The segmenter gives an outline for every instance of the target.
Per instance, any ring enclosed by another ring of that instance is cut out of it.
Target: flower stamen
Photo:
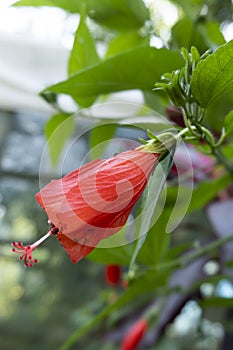
[[[24,246],[22,242],[12,242],[12,247],[13,245],[12,251],[19,254],[22,254],[19,259],[24,261],[24,266],[27,267],[32,267],[34,263],[35,264],[38,263],[38,259],[34,259],[32,256],[32,252],[45,240],[50,236],[53,234],[55,234],[59,231],[58,230],[54,225],[46,234],[35,242],[33,244]]]

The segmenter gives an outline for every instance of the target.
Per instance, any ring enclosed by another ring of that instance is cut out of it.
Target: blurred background
[[[33,197],[39,191],[41,183],[45,183],[61,175],[61,164],[53,166],[46,146],[45,125],[56,110],[38,95],[45,87],[65,79],[67,75],[67,63],[79,20],[79,14],[69,13],[58,7],[12,7],[13,1],[1,0],[0,5],[0,271],[0,350],[56,350],[69,337],[73,330],[83,326],[115,298],[117,293],[105,280],[104,265],[87,259],[83,260],[77,265],[71,264],[65,252],[53,237],[34,254],[41,262],[31,270],[25,269],[16,255],[11,253],[10,243],[15,240],[30,243],[48,231],[47,218]],[[182,302],[172,317],[174,321],[165,331],[163,327],[160,345],[155,347],[149,337],[145,349],[166,349],[171,350],[188,349],[232,349],[233,339],[232,309],[221,311],[214,310],[204,315],[194,296]],[[158,48],[169,45],[171,38],[171,30],[183,15],[178,1],[148,1],[144,1],[153,14],[153,19],[157,34],[151,38],[151,45]],[[122,116],[136,115],[144,102],[142,93],[138,91],[111,94],[110,101],[122,103],[120,112],[110,104],[105,114],[115,117],[118,112]],[[221,26],[221,32],[226,41],[233,39],[232,13],[229,13],[229,1],[203,1],[202,14],[203,18],[209,10],[215,15]],[[67,155],[62,165],[62,175],[78,166],[89,149],[88,136],[85,132],[77,143],[75,136],[67,142],[63,151]],[[117,345],[124,327],[120,328],[120,337],[117,332],[105,331],[111,326],[103,324],[99,329],[92,342],[87,336],[74,349],[96,350],[98,346],[106,350],[118,349]],[[217,284],[219,296],[233,299],[233,286],[229,280],[222,280]],[[75,111],[73,101],[66,96],[60,96],[60,102],[65,110],[71,112]],[[98,46],[99,54],[104,55],[106,48],[104,41],[99,39],[103,34],[92,23],[94,32],[99,40]],[[200,214],[189,218],[184,224],[189,225],[201,219],[208,229],[210,222]],[[218,272],[219,265],[214,261],[206,266],[206,273],[212,275]],[[135,132],[118,130],[119,137],[136,138]],[[203,283],[201,292],[213,294],[213,285]],[[124,146],[120,141],[117,148],[121,151]],[[215,214],[214,210],[208,215],[214,220]],[[190,333],[194,339],[190,345]],[[87,121],[83,129],[89,126]],[[226,328],[228,336],[224,338]],[[220,316],[216,318],[216,311]]]
[[[33,270],[27,270],[11,252],[10,244],[12,240],[31,242],[48,231],[46,216],[36,203],[34,196],[39,190],[39,174],[41,157],[46,143],[44,132],[44,125],[55,111],[37,95],[48,84],[65,78],[68,53],[73,41],[73,34],[78,24],[78,15],[68,15],[64,10],[53,8],[9,8],[10,2],[3,0],[0,4],[0,195],[0,350],[21,349],[57,349],[75,327],[89,320],[92,310],[101,307],[95,296],[104,291],[103,267],[88,261],[79,263],[79,269],[71,263],[57,242],[53,239],[38,252],[39,265]],[[50,165],[49,158],[46,166],[42,167],[41,180],[46,183],[56,176],[57,171]],[[84,141],[79,144],[77,160],[77,149],[72,150],[77,164],[87,150],[87,143]],[[67,167],[72,167],[72,154]],[[93,302],[87,306],[88,301]]]

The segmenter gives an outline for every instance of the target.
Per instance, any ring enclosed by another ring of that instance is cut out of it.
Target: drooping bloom
[[[119,283],[121,276],[121,274],[122,270],[120,265],[114,264],[110,264],[105,266],[105,279],[107,283],[108,284],[112,286],[117,286]]]
[[[124,226],[133,207],[143,192],[150,176],[160,157],[167,150],[158,139],[148,141],[146,145],[141,146],[133,150],[123,152],[111,158],[103,160],[96,160],[84,165],[68,174],[59,180],[53,180],[47,185],[35,196],[37,201],[44,210],[48,216],[50,224],[50,230],[45,237],[33,244],[25,247],[20,243],[13,242],[13,252],[22,253],[21,260],[23,259],[26,266],[30,266],[38,261],[32,258],[32,251],[47,237],[54,234],[67,252],[73,263],[77,262],[93,250],[101,240],[106,238],[116,233]]]
[[[148,328],[148,323],[146,319],[139,319],[132,327],[127,333],[124,338],[121,345],[121,350],[135,350],[137,346],[142,339],[146,332]]]

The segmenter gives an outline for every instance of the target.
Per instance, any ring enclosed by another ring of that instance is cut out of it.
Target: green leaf
[[[220,29],[220,26],[218,22],[216,21],[207,21],[205,25],[205,31],[203,34],[205,35],[206,32],[206,38],[208,42],[209,40],[209,46],[211,46],[211,44],[222,45],[225,43],[225,40],[223,35]]]
[[[194,189],[191,201],[187,212],[189,213],[191,212],[202,208],[213,199],[216,197],[219,192],[220,191],[225,188],[232,183],[232,179],[230,175],[228,174],[221,177],[214,179],[210,181],[201,182],[198,186],[198,187]]]
[[[88,254],[87,258],[98,263],[107,264],[117,264],[125,266],[128,266],[130,262],[132,254],[133,254],[133,246],[129,244],[118,247],[110,248],[100,248],[96,247],[90,254]]]
[[[197,48],[200,53],[202,53],[210,48],[215,49],[216,47],[225,43],[225,40],[221,32],[219,23],[215,21],[210,21],[205,18],[201,18],[198,20],[192,16],[190,17],[184,17],[173,26],[172,31],[172,47],[179,48],[184,47],[189,50],[193,45]]]
[[[215,101],[210,105],[208,107],[206,111],[205,119],[208,124],[212,130],[215,130],[221,132],[223,125],[223,120],[225,116],[229,113],[229,111],[233,110],[233,95],[231,91],[230,91],[224,95],[219,99]]]
[[[131,260],[129,270],[133,269],[135,261],[142,247],[146,240],[148,234],[152,225],[152,221],[155,211],[156,206],[168,174],[172,165],[173,161],[173,151],[159,164],[163,166],[157,166],[154,172],[149,181],[147,191],[147,197],[143,206],[143,214],[141,220],[139,229],[137,234],[139,237]]]
[[[128,243],[127,236],[127,225],[125,225],[119,232],[101,241],[98,245],[87,257],[96,262],[106,264],[112,264],[129,265],[133,251],[133,245]]]
[[[173,26],[172,31],[172,45],[178,48],[184,47],[188,49],[191,47],[191,38],[193,33],[194,25],[193,21],[190,17],[185,17],[179,21]],[[185,36],[184,34],[185,31]]]
[[[138,32],[134,31],[131,31],[124,33],[117,36],[109,43],[108,49],[106,54],[106,58],[107,57],[113,56],[121,52],[129,49],[135,47],[142,45],[149,45],[149,37],[142,37]]]
[[[191,243],[185,243],[172,247],[170,247],[169,251],[166,256],[166,261],[173,261],[177,258],[183,253],[186,251],[187,251],[192,248],[193,244]]]
[[[134,89],[149,90],[153,89],[155,81],[159,80],[162,74],[167,71],[171,71],[181,66],[183,62],[183,60],[180,54],[166,49],[158,49],[146,46],[131,49],[120,54],[109,58],[92,67],[85,69],[66,80],[55,85],[49,87],[42,92],[42,94],[46,94],[46,92],[64,93],[76,97],[89,97],[124,90]]]
[[[213,297],[209,297],[211,298],[207,298],[199,302],[199,304],[203,307],[224,307],[228,308],[233,307],[233,298],[214,297]]]
[[[224,125],[225,131],[227,135],[232,134],[233,134],[233,111],[232,111],[228,113],[224,120]]]
[[[145,21],[149,19],[149,14],[147,8],[142,0],[97,0],[99,1],[91,0],[26,0],[22,0],[15,3],[15,6],[54,6],[59,7],[63,9],[72,13],[80,12],[84,4],[86,6],[88,15],[94,20],[99,23],[110,28],[120,30],[127,30],[135,28],[139,28],[144,25]]]
[[[108,124],[110,123],[106,124],[100,125],[92,129],[90,133],[90,143],[89,141],[91,159],[95,159],[100,157],[103,153],[108,144],[108,143],[113,137],[116,131],[117,125],[115,124]]]
[[[233,160],[233,142],[232,142],[228,144],[224,144],[221,148],[221,149],[223,153],[224,157],[230,160]],[[233,141],[232,139],[231,141]]]
[[[69,76],[87,67],[95,64],[100,61],[100,59],[97,53],[94,40],[86,24],[86,18],[85,13],[82,13],[77,31],[75,37],[74,42],[70,56],[68,66],[68,72]]]
[[[57,163],[59,159],[61,153],[66,142],[73,132],[75,128],[75,122],[73,117],[65,114],[60,113],[55,115],[50,119],[48,121],[45,126],[45,134],[48,141],[48,146],[49,146],[51,162],[54,167]]]
[[[155,223],[151,228],[148,233],[145,241],[140,251],[139,251],[137,259],[141,263],[145,265],[152,265],[157,266],[158,262],[166,255],[169,246],[170,240],[171,235],[167,234],[166,229],[168,220],[169,220],[172,208],[167,207],[167,200],[164,206],[163,201],[160,205],[159,201],[158,201],[156,210],[161,213],[159,217]]]
[[[100,61],[100,59],[97,53],[94,40],[86,24],[86,17],[84,9],[83,10],[80,19],[79,25],[76,33],[72,50],[69,58],[68,67],[68,75],[71,76],[81,70],[87,67],[94,65]],[[80,98],[82,99],[77,98],[75,99],[78,104],[84,107],[89,107],[95,100],[95,96],[90,98]]]
[[[213,54],[209,55],[206,59],[202,60],[198,63],[196,68],[193,73],[193,76],[191,82],[191,88],[193,96],[200,106],[206,107],[212,103],[224,94],[225,94],[233,88],[233,41],[231,41],[226,44],[218,48]]]

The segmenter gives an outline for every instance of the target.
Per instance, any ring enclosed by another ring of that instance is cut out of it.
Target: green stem
[[[202,122],[205,116],[205,109],[203,108],[199,108],[199,112],[198,121],[200,124]]]
[[[181,130],[177,135],[177,137],[178,139],[190,132],[193,136],[193,131],[197,130],[196,129],[196,127],[194,126],[189,125],[191,126],[189,127],[187,127]],[[196,137],[195,138],[196,140]]]
[[[188,116],[189,114],[187,109],[184,105],[184,107],[182,107],[182,112],[184,119],[185,124],[186,126],[189,130],[191,134],[192,135],[196,137],[199,137],[199,134],[195,132],[191,124]]]
[[[177,135],[180,137],[184,135],[189,132],[194,137],[199,140],[199,139],[204,137],[207,143],[210,147],[212,155],[216,158],[219,163],[231,174],[233,175],[233,165],[229,164],[229,163],[222,154],[219,148],[219,147],[225,139],[225,135],[224,130],[218,142],[215,142],[214,136],[212,134],[208,129],[196,122],[195,125],[192,125],[190,119],[191,118],[189,113],[186,107],[182,107],[183,114],[186,127]],[[201,111],[202,119],[204,115],[204,111]]]
[[[201,247],[192,252],[188,253],[181,257],[177,259],[176,260],[161,264],[156,267],[156,270],[166,269],[183,268],[190,264],[191,263],[198,258],[199,258],[207,254],[212,252],[213,250],[218,248],[230,241],[233,240],[233,234],[227,236],[214,241],[207,245],[203,247]]]
[[[219,148],[218,149],[215,147],[211,147],[211,151],[212,153],[218,161],[219,163],[219,164],[223,165],[226,170],[233,176],[233,168],[232,164],[229,164],[229,163],[226,159],[222,154]]]
[[[225,132],[225,130],[223,127],[221,135],[218,141],[216,142],[214,147],[217,148],[220,146],[221,146],[227,135]]]
[[[232,234],[225,237],[219,239],[203,247],[199,248],[195,251],[188,254],[187,254],[179,259],[180,261],[180,266],[184,267],[189,264],[191,263],[198,258],[203,256],[209,253],[225,244],[230,241],[233,240],[233,234]]]
[[[215,147],[215,141],[213,136],[211,132],[206,128],[202,126],[200,126],[203,134],[206,136],[206,140],[208,144],[209,144],[211,148],[214,147]]]

